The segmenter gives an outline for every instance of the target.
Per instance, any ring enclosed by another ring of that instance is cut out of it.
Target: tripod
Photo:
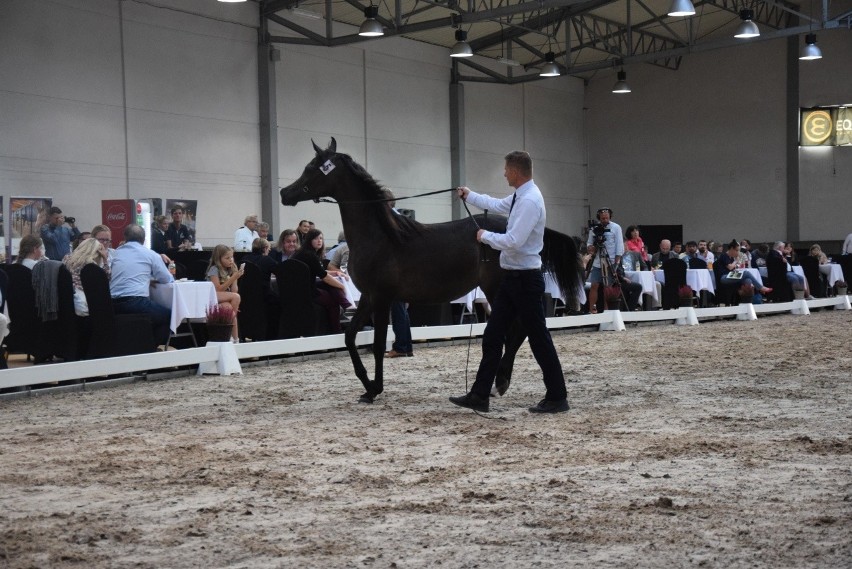
[[[610,287],[617,286],[619,290],[620,302],[622,299],[627,306],[627,301],[619,279],[618,267],[614,268],[610,259],[604,238],[596,235],[594,244],[597,250],[597,254],[600,261],[600,267],[604,292],[604,299],[605,305],[608,305],[606,294],[606,289]],[[591,303],[589,308],[591,313],[592,308]]]

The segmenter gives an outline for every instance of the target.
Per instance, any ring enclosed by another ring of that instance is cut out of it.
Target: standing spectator
[[[167,216],[163,215],[159,215],[154,218],[151,229],[151,249],[159,254],[165,254],[168,248],[166,235],[169,227],[169,222]]]
[[[392,328],[395,338],[390,351],[384,355],[389,358],[413,357],[413,347],[409,316],[406,303],[400,300],[394,300],[391,304],[391,318]],[[398,211],[395,207],[395,196],[389,189],[385,188],[384,193],[385,199],[388,200],[388,204],[396,215],[400,215]],[[340,267],[348,267],[349,249],[346,244],[345,259]]]
[[[165,233],[165,236],[167,249],[177,249],[187,241],[190,245],[193,241],[191,233],[188,227],[182,223],[184,216],[184,209],[180,206],[176,206],[171,209],[172,222],[168,227]]]
[[[256,230],[259,238],[266,240],[268,240],[270,227],[268,223],[263,221],[259,221],[257,225],[257,229]]]
[[[232,342],[237,343],[239,338],[238,331],[238,322],[237,315],[241,300],[239,293],[237,280],[245,273],[243,267],[237,268],[234,259],[234,251],[226,245],[219,244],[214,248],[206,275],[215,287],[217,299],[220,304],[229,304],[233,310],[234,317],[232,327]]]
[[[672,251],[671,241],[667,239],[661,240],[658,252],[652,255],[651,262],[652,267],[659,268],[665,260],[673,258],[679,258],[676,252]]]
[[[290,229],[285,229],[280,235],[276,247],[270,251],[270,257],[277,262],[282,262],[287,260],[293,256],[299,247],[299,239],[297,231]]]
[[[59,261],[71,252],[71,243],[80,233],[75,224],[75,218],[70,218],[66,219],[60,208],[54,206],[47,211],[48,222],[40,227],[40,235],[45,246],[46,256],[50,259]]]
[[[569,411],[563,370],[546,324],[542,299],[544,291],[544,279],[541,269],[541,255],[546,219],[544,199],[533,179],[533,164],[529,154],[522,151],[514,151],[505,156],[504,175],[510,186],[515,189],[512,195],[502,199],[498,199],[476,193],[465,187],[458,188],[459,197],[482,209],[488,209],[508,216],[506,232],[502,234],[479,229],[476,234],[477,241],[500,251],[500,267],[506,271],[497,292],[482,340],[482,357],[474,384],[466,395],[449,398],[453,404],[483,412],[489,411],[489,397],[499,366],[507,333],[517,318],[527,332],[533,354],[542,371],[546,390],[544,399],[528,410],[534,413],[555,413]],[[613,246],[624,247],[620,227]]]
[[[35,235],[27,235],[22,238],[20,242],[16,262],[32,270],[37,262],[41,261],[45,256],[43,240]]]
[[[624,253],[624,241],[621,227],[611,219],[612,210],[608,208],[600,208],[596,215],[604,231],[602,238],[608,254],[609,263],[613,272],[620,263]],[[591,314],[597,313],[597,297],[600,286],[610,286],[616,283],[616,274],[607,274],[604,283],[604,274],[601,267],[601,259],[595,244],[596,235],[590,231],[587,243],[588,252],[594,257],[592,267],[589,277],[591,288],[589,294],[589,310]]]
[[[250,251],[253,241],[259,237],[259,236],[256,230],[258,223],[258,216],[253,214],[245,217],[244,225],[237,229],[234,234],[234,250],[236,251],[243,252]]]
[[[113,254],[110,287],[114,310],[117,314],[140,313],[150,315],[152,322],[155,342],[155,346],[165,345],[168,340],[171,312],[170,308],[159,305],[150,300],[150,287],[159,283],[164,284],[173,282],[174,278],[168,271],[160,256],[144,246],[145,234],[143,228],[137,225],[128,225],[124,230],[125,243],[115,250]]]
[[[841,252],[842,255],[852,255],[852,232],[846,236]]]
[[[344,274],[336,271],[326,271],[322,264],[324,249],[323,233],[319,230],[313,229],[308,232],[302,245],[292,258],[307,264],[315,280],[314,285],[314,300],[326,309],[330,332],[337,333],[342,331],[340,323],[340,308],[347,308],[352,305],[346,298],[343,285],[333,277],[338,276],[348,278]]]

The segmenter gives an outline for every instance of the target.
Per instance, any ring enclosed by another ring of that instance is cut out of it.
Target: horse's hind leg
[[[505,394],[509,387],[513,370],[514,360],[518,350],[525,340],[527,335],[525,330],[521,324],[520,320],[516,320],[510,328],[509,332],[507,333],[503,357],[501,359],[495,379],[495,386],[498,392],[501,396]]]
[[[366,296],[362,296],[355,314],[345,332],[345,343],[354,367],[355,374],[364,386],[368,393],[370,392],[370,382],[367,371],[361,359],[355,342],[357,334],[363,328],[371,314],[371,304]]]
[[[374,380],[367,386],[367,392],[359,400],[365,402],[372,403],[376,396],[383,392],[383,362],[386,345],[390,307],[389,302],[374,301],[373,310],[374,334],[373,350],[375,365]]]

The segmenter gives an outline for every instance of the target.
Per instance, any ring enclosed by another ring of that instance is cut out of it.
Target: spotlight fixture
[[[361,25],[359,29],[358,35],[366,37],[374,37],[383,36],[384,32],[381,24],[376,19],[378,12],[378,7],[371,5],[364,9],[365,20]]]
[[[691,0],[673,0],[668,16],[675,17],[693,16],[696,12]]]
[[[471,47],[467,42],[467,32],[459,29],[455,31],[455,36],[456,42],[451,51],[450,56],[455,58],[466,57],[470,57],[474,55]]]
[[[753,21],[754,14],[752,10],[748,9],[740,10],[740,18],[743,20],[738,27],[734,36],[735,38],[746,39],[760,36],[760,32],[758,26]]]
[[[816,44],[816,34],[810,33],[806,35],[805,41],[806,43],[802,50],[799,60],[813,60],[822,58],[822,54],[820,49]]]
[[[623,69],[617,73],[617,81],[612,89],[612,93],[622,94],[631,92],[631,88],[629,86],[626,81],[626,73]]]
[[[552,77],[562,75],[558,66],[555,62],[555,56],[554,52],[550,51],[545,54],[545,64],[541,68],[539,76],[544,77]]]

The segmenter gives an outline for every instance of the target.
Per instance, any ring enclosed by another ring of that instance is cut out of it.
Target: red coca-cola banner
[[[102,223],[111,229],[114,245],[123,240],[123,230],[127,226],[136,222],[136,207],[135,200],[129,199],[123,199],[119,200],[102,200]]]

